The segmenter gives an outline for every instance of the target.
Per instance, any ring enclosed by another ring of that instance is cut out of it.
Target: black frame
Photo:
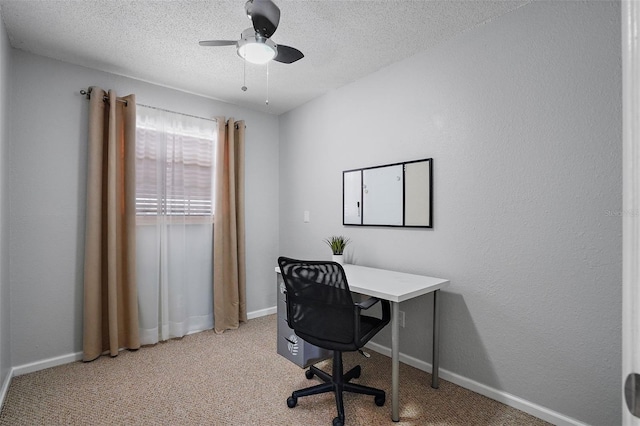
[[[423,159],[387,164],[376,166],[361,168],[351,169],[343,171],[342,184],[343,182],[342,210],[343,226],[367,226],[384,227],[407,228],[433,228],[433,158],[425,158]],[[363,185],[364,171],[374,169],[402,165],[403,180],[402,197],[402,225],[368,224],[363,223],[364,219],[364,202]],[[428,225],[405,225],[405,201],[406,181],[405,176],[407,164],[417,163],[420,162],[428,162],[429,168],[428,167],[429,183],[428,187],[429,195],[429,216]],[[360,223],[346,223],[345,218],[345,177],[347,173],[359,172],[360,172],[360,208],[362,213],[360,216]]]

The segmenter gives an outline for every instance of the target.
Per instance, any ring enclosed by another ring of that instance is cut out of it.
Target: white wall
[[[445,370],[567,416],[595,425],[620,424],[621,292],[621,106],[620,5],[614,2],[533,2],[450,41],[330,93],[280,117],[280,254],[304,258],[331,258],[322,238],[343,233],[354,241],[347,252],[353,263],[449,278],[452,286],[442,296],[441,367]],[[428,157],[434,157],[434,229],[426,230],[341,226],[342,170]],[[430,363],[430,298],[403,303],[407,325],[401,332],[401,352]],[[376,341],[390,347],[388,332]],[[311,223],[302,223],[304,210],[310,211]]]
[[[0,19],[0,384],[7,378],[11,367],[10,348],[9,285],[9,254],[8,247],[9,221],[8,194],[9,190],[8,169],[8,157],[9,133],[8,129],[9,121],[9,84],[11,60],[11,50],[4,24]]]
[[[146,83],[37,56],[15,50],[13,63],[10,154],[10,212],[11,362],[14,367],[82,351],[82,294],[85,199],[86,150],[88,103],[78,92],[92,85],[116,90],[119,95],[135,93],[139,103],[205,117],[221,115],[246,120],[246,163],[247,305],[250,312],[275,306],[273,267],[278,251],[278,138],[279,126],[277,117]]]

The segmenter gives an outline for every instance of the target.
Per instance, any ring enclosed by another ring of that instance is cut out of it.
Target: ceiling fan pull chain
[[[243,86],[241,87],[242,91],[246,91],[247,90],[246,83],[246,58],[243,58]]]
[[[269,63],[267,63],[267,90],[266,105],[269,105]]]

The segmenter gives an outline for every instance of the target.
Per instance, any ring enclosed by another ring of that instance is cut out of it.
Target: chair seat
[[[364,337],[369,336],[365,339],[360,339],[347,343],[343,343],[335,341],[331,341],[326,339],[320,339],[310,334],[296,331],[297,335],[307,342],[324,349],[343,351],[355,351],[359,349],[372,337],[387,324],[381,320],[382,319],[362,315],[360,318],[360,335]],[[358,344],[363,340],[362,344]]]

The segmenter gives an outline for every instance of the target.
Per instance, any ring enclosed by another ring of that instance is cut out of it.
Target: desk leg
[[[399,421],[399,302],[391,302],[392,320],[391,319],[392,360],[391,358],[392,366],[392,419],[395,423]]]
[[[438,301],[440,290],[433,291],[433,322],[432,363],[432,388],[437,389],[439,386],[439,331],[440,327],[439,312],[439,303]]]

